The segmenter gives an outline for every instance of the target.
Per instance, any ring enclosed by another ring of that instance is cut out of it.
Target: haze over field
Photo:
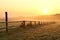
[[[21,16],[17,17],[13,18],[15,17],[11,18],[8,18],[8,21],[24,21],[22,20],[29,21],[60,21],[60,14],[56,14],[54,15],[48,15],[42,16],[38,16],[26,17]],[[0,22],[1,22],[5,21],[5,17],[4,19],[2,18],[0,18]]]

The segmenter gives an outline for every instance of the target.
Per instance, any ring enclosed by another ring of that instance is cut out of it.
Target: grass
[[[0,34],[0,40],[60,40],[60,23],[45,23],[47,24],[44,23],[39,25],[34,26],[34,24],[31,28],[30,26],[22,27],[19,26],[18,28],[17,24],[15,27],[17,28],[9,28],[9,31],[7,35],[5,31],[1,31]],[[12,27],[14,27],[13,25]]]

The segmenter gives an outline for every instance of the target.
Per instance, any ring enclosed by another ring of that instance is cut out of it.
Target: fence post
[[[25,21],[23,21],[23,25],[25,28]]]
[[[30,21],[30,26],[32,26],[32,21]]]
[[[36,26],[36,21],[34,21],[34,25]]]
[[[6,26],[6,31],[8,34],[8,16],[7,12],[5,12],[5,16]]]
[[[38,21],[38,25],[40,25],[40,21]]]

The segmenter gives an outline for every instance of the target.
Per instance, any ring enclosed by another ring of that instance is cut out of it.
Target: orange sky
[[[60,0],[0,0],[0,15],[1,17],[4,17],[4,12],[7,11],[9,15],[9,17],[18,17],[18,16],[38,16],[38,15],[44,15],[45,12],[47,10],[48,12],[46,12],[46,14],[51,15],[51,14],[60,13]],[[45,10],[46,9],[46,10]],[[45,10],[45,11],[44,10]]]

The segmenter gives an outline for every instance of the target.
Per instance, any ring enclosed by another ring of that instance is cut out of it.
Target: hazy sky
[[[9,17],[13,17],[24,16],[34,16],[43,15],[45,12],[48,14],[48,15],[58,13],[60,13],[60,0],[0,0],[0,17],[4,17],[4,12],[7,11],[9,15]],[[44,13],[44,9],[45,11]],[[47,11],[48,12],[46,12],[46,11]]]

